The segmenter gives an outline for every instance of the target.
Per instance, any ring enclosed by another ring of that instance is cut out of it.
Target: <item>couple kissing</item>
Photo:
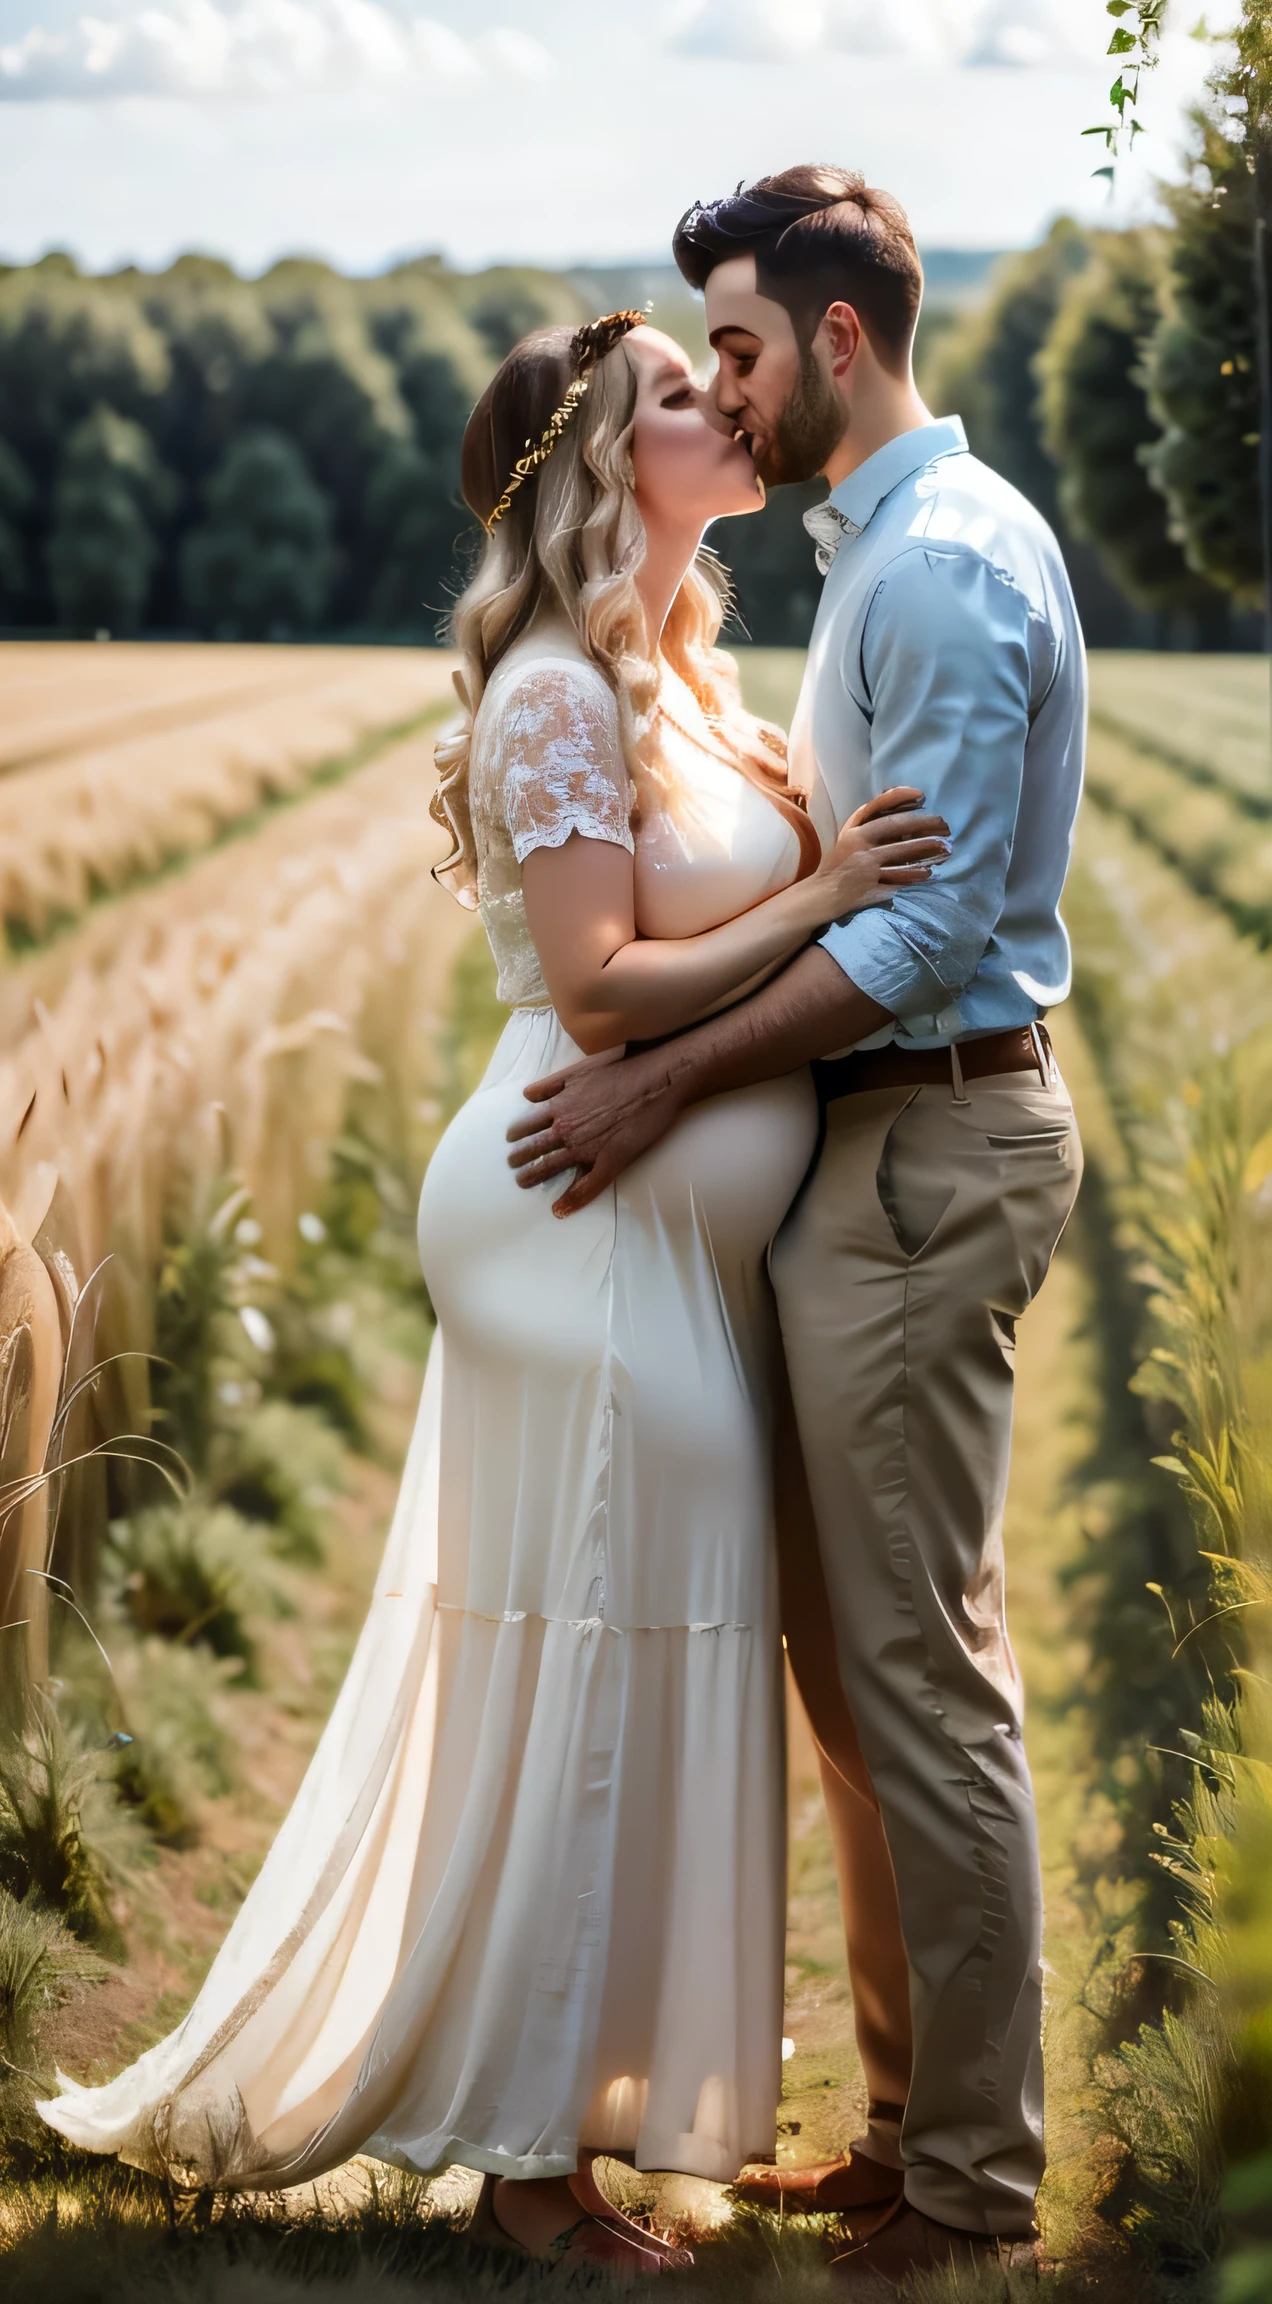
[[[485,1076],[433,1155],[420,1199],[419,1248],[439,1330],[368,1622],[302,1789],[195,2003],[177,2030],[102,2088],[65,2080],[43,2116],[73,2141],[197,2187],[282,2187],[364,2152],[421,2173],[457,2164],[482,2174],[473,2237],[524,2255],[628,2276],[689,2270],[689,2252],[612,2203],[596,2162],[706,2177],[757,2201],[835,2215],[835,2278],[865,2297],[924,2269],[1029,2259],[1042,2160],[1040,1875],[1017,1672],[1005,1627],[1001,1525],[1010,1447],[1015,1323],[1042,1283],[1081,1176],[1075,1121],[1043,1021],[1070,986],[1060,903],[1080,789],[1086,712],[1083,646],[1061,554],[1043,521],[917,394],[911,358],[923,272],[899,204],[836,167],[798,167],[686,214],[673,244],[682,274],[703,293],[717,373],[702,386],[682,349],[632,311],[527,336],[504,360],[466,428],[462,490],[486,537],[452,621],[463,713],[437,746],[444,885],[483,919],[509,1020]],[[784,1956],[783,1635],[815,1737],[838,1863],[868,2122],[828,2168],[776,2170]],[[806,519],[824,586],[790,740],[749,713],[719,636],[727,595],[702,537],[714,521],[762,514],[767,489],[822,474],[830,494]]]

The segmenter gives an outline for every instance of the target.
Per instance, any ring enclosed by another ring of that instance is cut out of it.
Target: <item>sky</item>
[[[195,247],[256,273],[280,255],[305,251],[360,273],[430,249],[467,268],[498,260],[560,264],[662,259],[682,209],[755,175],[814,159],[855,167],[902,198],[924,246],[999,248],[1029,244],[1059,211],[1116,221],[1151,212],[1154,178],[1176,167],[1185,108],[1200,89],[1208,61],[1181,0],[1140,110],[1149,133],[1121,172],[1114,208],[1091,174],[1104,155],[1080,130],[1107,116],[1109,18],[1102,0],[422,0],[308,0],[89,0],[0,0],[0,258],[23,262],[61,246],[94,271],[131,261],[153,267]]]

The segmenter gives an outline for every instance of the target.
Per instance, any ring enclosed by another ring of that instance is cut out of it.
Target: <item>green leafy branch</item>
[[[1168,0],[1106,0],[1106,13],[1117,21],[1107,53],[1119,61],[1119,72],[1108,94],[1113,118],[1083,130],[1083,135],[1103,138],[1110,159],[1093,173],[1098,178],[1114,179],[1116,159],[1145,130],[1137,115],[1142,74],[1156,66]]]

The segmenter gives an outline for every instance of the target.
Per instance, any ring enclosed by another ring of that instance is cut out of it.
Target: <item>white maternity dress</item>
[[[531,849],[580,835],[634,847],[639,930],[680,937],[734,916],[797,875],[799,841],[780,810],[715,752],[664,722],[660,771],[632,795],[608,683],[568,642],[529,638],[500,664],[476,716],[470,778],[480,903],[511,1017],[483,1082],[442,1138],[423,1185],[418,1236],[440,1329],[375,1596],[347,1678],[297,1799],[189,2014],[172,2034],[102,2088],[65,2080],[43,2117],[74,2142],[195,2185],[276,2186],[314,2177],[359,2151],[423,2172],[451,2163],[526,2178],[572,2171],[580,2144],[724,2182],[774,2149],[782,2013],[784,1872],[779,1659],[767,1401],[775,1342],[763,1258],[815,1145],[813,1093],[806,1073],[699,1105],[606,1196],[567,1222],[551,1215],[554,1186],[520,1190],[506,1164],[506,1125],[523,1110],[522,1085],[578,1056],[552,1011],[526,927],[519,866]]]

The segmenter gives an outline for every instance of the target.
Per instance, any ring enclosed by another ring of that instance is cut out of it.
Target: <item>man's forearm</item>
[[[800,955],[783,973],[750,999],[670,1043],[661,1051],[680,1102],[686,1104],[785,1074],[814,1059],[851,1047],[892,1020],[888,1011],[857,988],[827,953],[814,946]]]

